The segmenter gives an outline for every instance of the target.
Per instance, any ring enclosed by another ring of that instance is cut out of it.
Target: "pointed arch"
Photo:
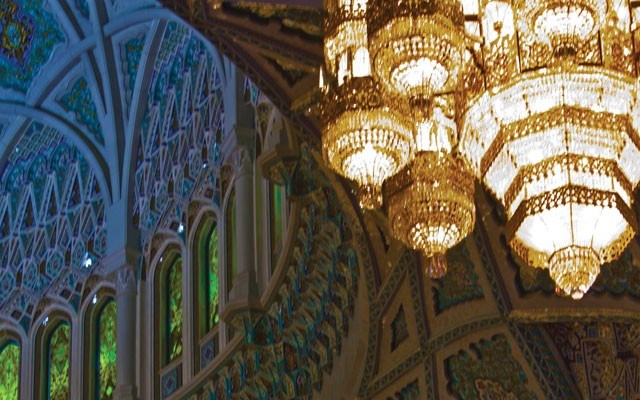
[[[71,342],[71,318],[63,312],[56,309],[42,318],[36,333],[35,368],[35,385],[34,398],[45,400],[58,400],[69,399],[71,394],[71,355],[72,351]]]
[[[192,252],[193,256],[193,284],[194,300],[193,308],[194,312],[193,319],[194,366],[196,372],[210,363],[219,352],[220,344],[220,336],[219,331],[222,281],[223,276],[220,261],[221,225],[217,214],[212,209],[201,214],[197,222],[197,226],[193,240]]]
[[[115,291],[111,287],[103,286],[94,291],[92,295],[88,296],[88,301],[86,306],[84,322],[85,328],[84,349],[84,398],[100,400],[112,398],[115,389],[116,369],[116,312]]]

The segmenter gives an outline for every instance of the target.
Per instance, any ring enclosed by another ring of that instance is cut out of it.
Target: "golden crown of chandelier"
[[[637,98],[638,80],[634,39],[640,39],[635,20],[640,18],[640,8],[622,0],[326,0],[325,65],[320,76],[323,90],[323,150],[326,160],[339,173],[359,184],[362,207],[375,208],[385,202],[393,234],[407,245],[425,253],[429,276],[438,277],[445,273],[444,253],[469,234],[475,222],[474,173],[501,203],[508,217],[505,234],[514,255],[533,267],[547,268],[561,293],[580,299],[593,283],[602,264],[617,258],[637,232],[637,222],[632,207],[634,190],[640,179],[640,105]]]

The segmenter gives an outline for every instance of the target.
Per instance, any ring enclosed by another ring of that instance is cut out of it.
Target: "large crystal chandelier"
[[[468,107],[463,119],[460,149],[477,174],[505,208],[508,217],[506,235],[513,253],[531,266],[548,269],[559,290],[574,298],[581,298],[594,282],[603,263],[616,259],[637,232],[637,223],[632,209],[633,191],[640,179],[640,146],[636,76],[632,53],[629,7],[625,2],[601,0],[514,0],[513,5],[505,1],[493,1],[486,4],[482,24],[485,84],[468,90]]]
[[[633,208],[633,192],[640,179],[640,105],[637,98],[637,70],[633,45],[631,13],[640,17],[640,7],[624,0],[460,0],[329,0],[325,47],[327,80],[325,87],[323,153],[335,170],[359,184],[363,206],[379,206],[382,187],[393,234],[408,246],[421,251],[430,261],[426,271],[434,278],[445,273],[444,252],[468,235],[475,221],[471,169],[501,203],[507,215],[506,237],[514,255],[533,267],[548,269],[560,292],[578,299],[592,286],[602,264],[618,257],[638,230]]]

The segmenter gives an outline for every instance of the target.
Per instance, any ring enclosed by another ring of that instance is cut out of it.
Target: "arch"
[[[115,292],[112,288],[103,286],[90,295],[87,302],[84,321],[85,335],[83,346],[84,352],[84,367],[83,371],[84,377],[84,399],[110,399],[115,388],[116,369],[116,311]]]
[[[59,310],[55,310],[48,314],[41,316],[41,323],[36,333],[35,370],[35,385],[34,398],[43,399],[69,399],[71,392],[71,360],[72,348],[71,343],[72,327],[70,317]]]
[[[183,334],[183,321],[184,317],[182,284],[183,274],[183,248],[177,243],[170,242],[166,244],[160,253],[153,271],[153,316],[154,344],[153,349],[155,398],[160,398],[161,388],[164,382],[164,377],[176,373],[177,386],[181,385],[182,376]]]
[[[193,308],[194,312],[193,319],[194,367],[197,372],[208,364],[219,351],[219,335],[218,328],[220,320],[220,298],[222,271],[220,267],[220,226],[218,216],[213,212],[206,212],[200,219],[195,234],[192,247],[193,261],[193,287],[194,299]]]
[[[0,329],[0,378],[0,398],[8,400],[18,400],[20,392],[20,378],[22,362],[21,352],[22,350],[22,343],[18,335],[13,332]]]
[[[71,144],[78,149],[78,150],[87,161],[94,172],[102,188],[104,188],[103,195],[105,203],[110,205],[113,201],[112,196],[112,187],[109,167],[107,162],[102,156],[98,148],[88,139],[83,139],[85,135],[60,116],[44,111],[33,108],[27,105],[14,103],[0,100],[0,115],[23,116],[37,122],[55,129]],[[0,137],[0,149],[4,149],[0,156],[0,160],[6,160],[10,151],[14,149],[16,144],[20,139],[24,129],[15,129],[12,134],[5,134]]]

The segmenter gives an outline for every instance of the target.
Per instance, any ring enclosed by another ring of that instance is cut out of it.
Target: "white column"
[[[136,313],[137,281],[134,268],[127,263],[121,267],[116,272],[116,295],[117,317],[116,337],[117,341],[116,360],[116,383],[115,398],[125,400],[136,400]]]

